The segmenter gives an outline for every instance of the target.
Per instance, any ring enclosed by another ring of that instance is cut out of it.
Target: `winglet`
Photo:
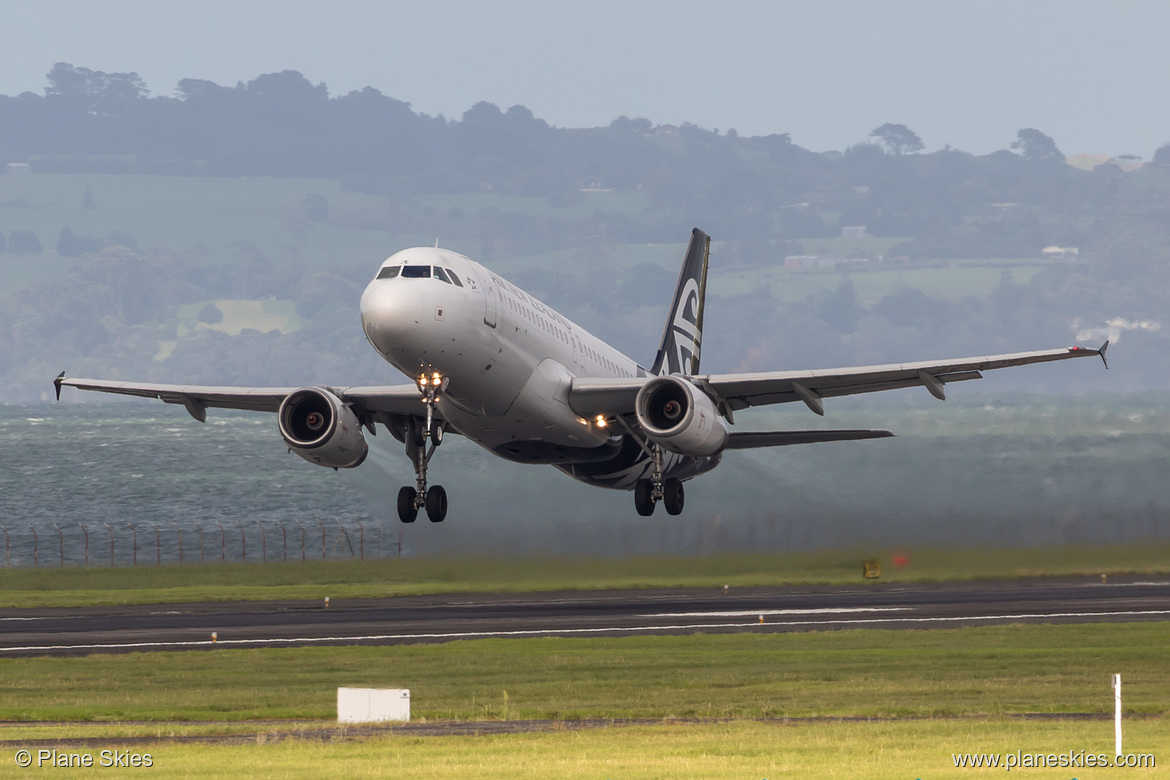
[[[1106,340],[1103,345],[1099,348],[1098,352],[1104,364],[1106,369],[1108,369],[1108,364],[1106,358],[1106,351],[1109,345],[1110,341]]]
[[[54,380],[54,385],[56,396],[56,400],[59,401],[61,393],[62,382],[65,376],[66,371],[62,371]]]

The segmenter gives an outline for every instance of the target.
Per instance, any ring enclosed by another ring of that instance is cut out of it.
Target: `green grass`
[[[1004,269],[999,263],[1013,263],[1010,276],[1014,284],[1026,284],[1045,266],[1045,262],[1020,259],[984,263],[960,261],[941,267],[901,267],[870,263],[843,273],[833,268],[786,268],[778,265],[745,270],[735,269],[711,274],[708,291],[717,295],[747,294],[766,286],[777,301],[788,303],[802,301],[816,292],[836,290],[847,279],[853,286],[858,303],[870,307],[885,297],[906,288],[918,289],[929,295],[952,300],[968,297],[984,298],[1002,281]]]
[[[224,300],[220,299],[179,306],[177,315],[179,336],[183,337],[198,329],[208,329],[220,331],[233,336],[248,328],[266,332],[276,330],[286,334],[299,330],[301,322],[296,312],[296,302],[285,300]],[[197,318],[199,311],[208,303],[216,305],[223,315],[223,320],[214,324],[200,322]]]
[[[29,203],[29,208],[0,207],[0,230],[32,229],[48,251],[54,248],[60,228],[67,224],[76,234],[103,237],[113,229],[128,233],[144,248],[163,246],[184,250],[200,246],[213,255],[230,256],[230,245],[237,240],[251,241],[275,263],[295,262],[297,257],[316,256],[330,259],[328,265],[348,267],[364,259],[371,268],[382,258],[387,238],[385,232],[310,225],[301,218],[300,203],[312,191],[325,195],[332,209],[340,213],[383,210],[381,198],[342,191],[337,180],[282,178],[227,178],[96,174],[43,174],[0,177],[0,205],[19,200]],[[48,256],[10,256],[5,264],[41,265]],[[96,208],[82,209],[82,198],[88,187]]]
[[[1126,711],[1146,716],[1125,721],[1125,752],[1168,756],[1170,735],[1164,719],[1170,695],[1170,670],[1164,662],[1170,623],[1010,626],[918,631],[868,631],[570,639],[495,639],[422,646],[239,650],[0,660],[0,720],[73,721],[64,723],[11,723],[0,726],[9,762],[23,740],[58,739],[61,752],[99,754],[105,748],[151,755],[151,777],[255,777],[548,778],[876,778],[1002,776],[1004,770],[955,769],[955,753],[1112,754],[1113,732],[1109,719],[1022,720],[1013,713],[1111,712],[1110,673],[1121,672],[1126,682]],[[657,725],[611,727],[497,735],[429,737],[400,733],[363,737],[301,738],[301,729],[333,728],[336,686],[411,687],[414,720],[644,718],[662,721]],[[1153,777],[1157,770],[1014,769],[1011,777]],[[4,777],[37,777],[45,769],[7,767]],[[101,745],[102,739],[143,737],[139,745]],[[167,742],[171,736],[205,736],[210,742]],[[869,723],[831,719],[858,716],[885,719]],[[55,770],[55,776],[80,776],[84,771]],[[785,721],[806,715],[828,720]]]
[[[436,236],[412,236],[370,228],[382,223],[390,206],[382,197],[345,191],[335,179],[168,176],[129,174],[38,174],[0,177],[0,232],[31,228],[46,248],[45,255],[6,256],[0,266],[0,290],[16,290],[37,279],[59,276],[74,260],[53,253],[59,230],[67,224],[76,234],[102,238],[115,229],[133,236],[142,248],[159,247],[188,250],[223,261],[235,259],[235,241],[249,241],[277,266],[297,270],[370,269],[396,249],[433,241]],[[535,219],[552,218],[584,223],[599,211],[637,217],[646,207],[645,192],[586,192],[579,203],[567,208],[550,206],[545,198],[509,196],[491,192],[420,196],[411,200],[419,210],[441,220],[453,207],[473,215],[487,208]],[[986,294],[999,280],[1002,270],[984,261],[956,261],[946,268],[870,269],[851,274],[860,300],[866,305],[906,285],[946,297]],[[727,294],[758,289],[763,278],[781,301],[803,300],[812,291],[835,288],[843,277],[831,269],[785,269],[775,266],[775,258],[760,258],[760,273],[712,273],[712,293]],[[805,241],[805,252],[846,256],[886,252],[902,238],[814,238]],[[624,264],[648,262],[676,270],[686,243],[615,246],[614,259]],[[499,258],[492,267],[505,274],[579,254],[579,249],[525,255],[523,246],[518,255]],[[301,204],[308,193],[321,193],[329,203],[329,224],[311,224],[303,218]],[[1038,259],[1009,259],[1016,283],[1025,283],[1045,262]],[[85,190],[91,191],[94,209],[81,208]],[[461,241],[446,238],[443,243],[462,250]],[[720,246],[717,242],[713,255],[717,272]]]
[[[1084,625],[994,626],[908,631],[866,630],[777,634],[707,634],[613,638],[514,638],[459,641],[435,645],[253,649],[0,659],[0,721],[229,721],[334,717],[337,686],[410,688],[414,718],[448,720],[621,718],[890,717],[977,716],[1019,713],[1111,712],[1110,674],[1121,673],[1126,683],[1126,712],[1164,715],[1170,700],[1170,665],[1165,664],[1170,622]]]
[[[333,742],[285,741],[270,744],[264,734],[237,745],[179,744],[144,744],[128,750],[151,755],[151,768],[136,770],[155,778],[190,777],[253,777],[316,778],[326,776],[415,778],[607,778],[633,780],[648,778],[708,779],[859,778],[890,779],[952,777],[1004,777],[1004,769],[955,769],[953,753],[1047,753],[1112,753],[1112,724],[1098,722],[987,720],[878,723],[759,723],[669,724],[566,732],[440,738],[393,736]],[[1135,722],[1126,725],[1125,752],[1152,754],[1164,762],[1170,753],[1170,733],[1161,722]],[[1156,777],[1159,769],[1012,769],[1009,778]],[[5,767],[5,777],[91,776],[101,770],[20,769]],[[101,748],[72,748],[70,752],[91,752],[97,761]]]
[[[433,241],[435,237],[406,236],[371,228],[387,218],[387,200],[377,196],[345,191],[337,179],[170,176],[129,174],[67,174],[39,173],[25,176],[0,176],[0,230],[6,235],[17,229],[34,230],[47,251],[44,255],[4,256],[0,268],[0,290],[14,290],[36,279],[57,276],[74,260],[53,254],[60,229],[67,224],[75,234],[103,238],[113,229],[133,236],[142,248],[159,247],[189,250],[223,259],[233,258],[235,241],[249,241],[276,265],[304,270],[373,268],[395,250]],[[566,209],[550,206],[544,198],[515,197],[486,192],[465,194],[425,196],[414,199],[420,210],[432,209],[440,216],[456,206],[471,214],[486,208],[520,213],[532,218],[556,217],[575,221],[588,220],[596,210],[635,215],[645,207],[645,193],[584,193],[581,203]],[[330,216],[329,224],[311,224],[303,218],[301,203],[310,192],[326,197]],[[91,191],[94,209],[81,208],[85,190]]]
[[[626,589],[630,588],[751,586],[940,581],[1037,576],[1098,576],[1132,573],[1170,573],[1170,546],[1165,543],[1108,547],[1072,546],[1049,548],[926,548],[895,551],[907,564],[895,566],[891,550],[866,549],[762,554],[721,554],[702,557],[585,558],[546,556],[523,558],[451,557],[282,563],[145,566],[135,568],[79,567],[0,570],[0,607],[39,607],[238,600],[371,598],[440,593]],[[875,558],[884,562],[881,581],[862,580],[862,561]]]

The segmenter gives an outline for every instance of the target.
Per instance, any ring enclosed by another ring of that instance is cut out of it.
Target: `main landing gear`
[[[669,515],[676,516],[682,512],[684,504],[684,488],[681,480],[673,477],[663,479],[663,453],[661,445],[651,444],[648,448],[652,457],[654,467],[651,478],[639,480],[635,486],[635,504],[638,514],[642,516],[651,516],[658,501],[662,501]]]
[[[407,456],[411,458],[416,476],[416,486],[403,486],[398,493],[397,508],[400,520],[404,523],[414,523],[420,509],[425,508],[428,519],[434,523],[442,522],[447,515],[448,501],[445,489],[441,485],[427,486],[427,468],[430,460],[438,446],[442,443],[444,430],[443,424],[434,418],[435,403],[449,381],[439,373],[421,374],[417,381],[425,406],[425,419],[411,418],[404,435]]]

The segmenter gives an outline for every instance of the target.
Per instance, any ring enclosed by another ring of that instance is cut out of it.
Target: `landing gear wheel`
[[[684,489],[681,480],[672,477],[665,480],[663,487],[663,502],[668,513],[673,516],[678,515],[682,512],[684,504]]]
[[[416,504],[417,491],[413,487],[405,486],[400,489],[398,494],[397,503],[398,514],[402,523],[414,523],[417,517],[418,511]]]
[[[444,432],[442,424],[434,421],[430,433],[430,440],[433,446],[437,447],[442,443]]]
[[[412,419],[409,423],[407,428],[406,443],[408,447],[408,455],[411,447],[423,447],[426,443],[427,437],[427,433],[425,429],[425,424],[420,421]]]
[[[447,513],[448,504],[446,491],[441,485],[433,485],[427,491],[425,499],[426,512],[429,519],[432,523],[438,523],[443,521]]]
[[[653,486],[650,480],[644,479],[637,481],[634,492],[635,504],[638,514],[642,516],[651,516],[655,508],[655,502],[653,496]]]

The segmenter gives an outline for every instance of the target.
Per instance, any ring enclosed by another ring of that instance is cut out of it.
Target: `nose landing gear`
[[[447,513],[448,503],[446,491],[441,485],[427,486],[427,468],[430,460],[438,446],[442,443],[444,427],[434,416],[435,404],[441,392],[446,388],[448,380],[439,373],[420,374],[417,383],[422,394],[425,407],[425,419],[412,418],[409,422],[404,437],[407,456],[411,458],[416,476],[416,486],[403,486],[398,493],[397,508],[400,520],[404,523],[414,523],[420,509],[425,509],[428,519],[434,523],[443,522]]]

